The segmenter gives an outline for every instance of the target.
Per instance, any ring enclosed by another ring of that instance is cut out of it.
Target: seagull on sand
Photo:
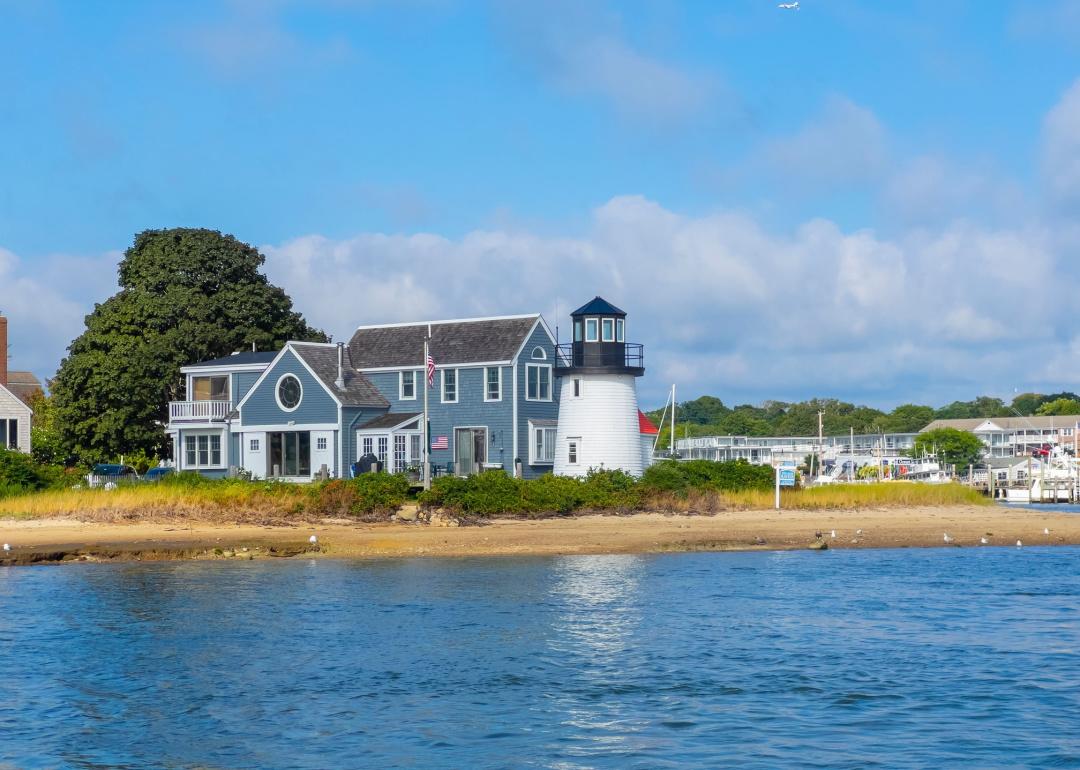
[[[1016,542],[1016,547],[1019,548],[1023,546],[1022,541],[1018,539]]]
[[[831,531],[831,536],[832,538],[836,538],[837,536],[836,530],[834,529],[832,530]]]
[[[316,535],[311,535],[309,538],[309,543],[314,544],[318,543],[318,539]]]
[[[988,541],[986,537],[981,537],[979,542],[983,545],[987,545]]]
[[[943,539],[944,543],[948,544],[952,542],[953,542],[953,538],[946,532],[945,534],[944,532]]]
[[[6,552],[10,552],[11,548],[10,544],[6,543],[3,544],[3,550]]]
[[[857,529],[856,534],[857,536],[861,536],[863,534],[863,530],[861,529]]]
[[[1043,534],[1045,535],[1049,535],[1050,533],[1049,529],[1044,527]]]

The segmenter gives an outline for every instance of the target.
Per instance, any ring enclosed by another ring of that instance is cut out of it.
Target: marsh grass
[[[860,484],[841,484],[781,491],[781,508],[810,510],[827,509],[852,509],[900,507],[927,507],[969,505],[989,505],[993,501],[978,492],[959,484],[924,484],[909,482],[885,482]],[[735,509],[754,509],[771,508],[774,504],[774,491],[746,490],[722,493],[726,506]]]

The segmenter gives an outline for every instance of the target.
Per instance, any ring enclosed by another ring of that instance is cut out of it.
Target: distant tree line
[[[705,396],[679,404],[677,409],[678,437],[720,435],[771,436],[816,436],[818,431],[818,412],[823,411],[823,431],[826,436],[844,434],[853,429],[857,434],[917,432],[936,419],[975,418],[1045,415],[1080,415],[1080,395],[1070,392],[1050,394],[1026,393],[1018,395],[1008,404],[999,398],[981,396],[970,401],[956,401],[939,408],[915,404],[902,404],[887,412],[834,399],[817,398],[799,402],[764,401],[760,406],[746,404],[729,407],[715,396]],[[663,408],[648,413],[653,422],[659,423]],[[661,440],[670,436],[669,425],[664,425]]]

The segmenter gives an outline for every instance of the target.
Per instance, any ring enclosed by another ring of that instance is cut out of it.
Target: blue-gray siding
[[[448,449],[431,451],[431,462],[444,467],[454,459],[454,427],[486,427],[488,431],[488,462],[501,464],[508,472],[512,472],[514,457],[512,434],[512,403],[510,397],[511,367],[503,367],[503,399],[497,402],[484,402],[484,367],[463,367],[458,370],[458,403],[441,403],[442,370],[436,373],[435,386],[429,390],[429,413],[432,440],[445,435],[448,440]],[[423,412],[423,382],[421,372],[417,376],[419,385],[416,400],[399,400],[399,377],[397,372],[380,372],[366,375],[391,403],[390,412]]]
[[[260,377],[260,372],[235,372],[232,376],[232,400],[235,407]]]
[[[343,477],[347,478],[351,476],[351,466],[358,458],[356,431],[359,426],[385,413],[386,409],[370,408],[345,407],[342,411],[343,455],[345,461],[343,467]]]
[[[518,380],[516,384],[518,397],[518,434],[519,442],[518,455],[523,461],[523,475],[528,478],[542,475],[553,470],[551,465],[529,465],[530,436],[528,423],[530,419],[556,419],[558,415],[558,405],[559,389],[558,383],[552,376],[552,402],[526,401],[527,373],[527,364],[533,362],[555,365],[555,352],[553,343],[542,327],[538,325],[523,348],[518,362]],[[546,354],[546,361],[535,361],[531,357],[533,349],[538,346],[543,348]],[[505,381],[509,383],[509,376]]]
[[[338,405],[317,379],[312,376],[302,362],[289,349],[276,363],[258,388],[252,392],[250,399],[241,407],[241,423],[244,427],[267,425],[281,425],[293,421],[299,430],[305,424],[338,423]],[[302,384],[303,394],[300,405],[294,412],[285,412],[278,406],[275,393],[278,379],[286,373],[295,374]]]

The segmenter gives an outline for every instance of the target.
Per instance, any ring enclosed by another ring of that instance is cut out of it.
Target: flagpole
[[[428,366],[429,357],[430,325],[428,333],[425,337],[424,344],[422,379],[424,395],[423,402],[423,417],[422,430],[424,441],[423,456],[424,460],[423,471],[423,487],[426,491],[431,488],[430,435],[430,429],[428,417],[428,401],[429,397]]]

